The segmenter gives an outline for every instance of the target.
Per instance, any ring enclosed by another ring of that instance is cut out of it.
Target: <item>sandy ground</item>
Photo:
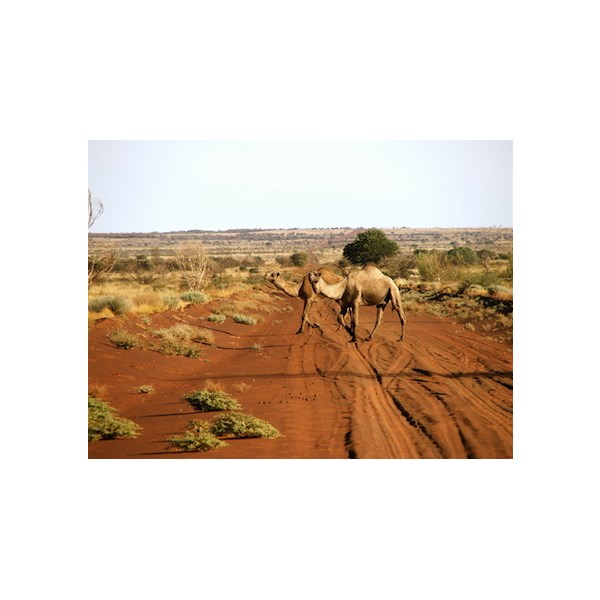
[[[350,343],[348,333],[336,325],[337,304],[325,298],[314,305],[311,315],[321,326],[296,336],[303,302],[273,290],[281,307],[292,311],[264,314],[262,322],[252,327],[228,320],[221,325],[199,319],[211,313],[210,304],[190,306],[183,311],[171,311],[150,316],[150,325],[130,316],[96,323],[89,331],[89,383],[105,386],[104,399],[144,429],[137,439],[102,440],[89,444],[88,458],[168,458],[189,459],[264,458],[512,458],[512,346],[464,329],[453,321],[407,311],[408,323],[404,342],[399,341],[400,323],[388,307],[381,326],[371,342]],[[182,397],[187,392],[203,388],[208,380],[220,384],[243,405],[243,412],[267,420],[283,434],[282,438],[228,440],[230,446],[207,452],[183,453],[170,448],[166,439],[184,432],[190,419],[210,419],[215,413],[196,413]],[[145,329],[171,326],[180,322],[206,327],[214,333],[215,346],[202,345],[204,356],[197,359],[163,355],[147,349],[120,350],[112,347],[105,334],[121,327],[141,334]],[[358,338],[365,339],[375,320],[375,308],[362,307]],[[142,385],[153,385],[156,392],[142,395],[136,389]]]

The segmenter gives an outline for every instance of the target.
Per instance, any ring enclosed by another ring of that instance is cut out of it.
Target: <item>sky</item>
[[[254,228],[380,227],[512,227],[512,141],[490,141],[88,141],[88,185],[94,198],[104,203],[104,211],[90,231],[107,233]]]

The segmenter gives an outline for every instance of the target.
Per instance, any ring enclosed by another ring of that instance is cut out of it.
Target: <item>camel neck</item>
[[[316,291],[321,294],[333,299],[340,299],[343,295],[346,289],[347,283],[347,278],[343,278],[342,280],[336,283],[332,284],[328,284],[322,279],[320,279],[317,285]]]
[[[302,282],[298,284],[294,284],[286,281],[280,278],[272,282],[278,288],[283,291],[288,295],[294,297],[298,297],[300,289]]]

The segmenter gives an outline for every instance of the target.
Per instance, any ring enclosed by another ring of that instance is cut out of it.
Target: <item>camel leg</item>
[[[341,309],[340,313],[338,315],[338,322],[340,326],[341,326],[350,333],[351,333],[351,331],[350,327],[346,324],[346,319],[345,321],[346,316],[350,309],[347,307],[342,306]]]
[[[304,332],[306,324],[312,327],[318,327],[320,325],[314,324],[310,321],[308,316],[313,302],[313,300],[308,298],[305,302],[302,316],[300,329],[295,333],[300,334]]]
[[[351,334],[352,336],[351,341],[356,342],[357,340],[356,333],[359,321],[359,302],[354,302],[351,308]]]
[[[402,341],[404,338],[405,329],[407,320],[405,315],[401,307],[400,306],[400,310],[396,309],[398,313],[401,325],[401,333],[400,340]]]
[[[366,341],[370,341],[372,338],[376,330],[382,322],[384,309],[386,305],[384,304],[382,305],[377,305],[377,315],[375,324],[373,329],[370,334],[366,339]]]
[[[401,333],[400,340],[402,341],[404,338],[405,329],[407,320],[400,301],[397,303],[393,303],[392,307],[398,314],[401,325]]]

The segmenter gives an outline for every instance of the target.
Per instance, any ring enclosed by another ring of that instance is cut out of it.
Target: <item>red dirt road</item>
[[[400,325],[396,315],[388,309],[373,341],[354,344],[336,322],[337,305],[326,298],[313,305],[311,317],[323,326],[296,336],[303,302],[275,292],[282,307],[289,305],[291,312],[266,314],[257,326],[238,324],[229,319],[221,325],[198,319],[211,313],[210,305],[194,305],[182,312],[172,311],[151,316],[151,324],[142,325],[136,316],[97,322],[89,331],[89,382],[106,388],[102,398],[144,428],[137,439],[105,440],[89,443],[88,458],[512,458],[512,347],[467,330],[451,321],[408,311],[405,341],[399,341]],[[208,452],[188,453],[169,449],[166,439],[184,432],[190,419],[211,419],[215,413],[197,413],[181,398],[184,393],[205,387],[207,379],[220,384],[243,405],[243,412],[267,420],[284,435],[278,439],[227,440],[230,446]],[[202,346],[206,353],[201,359],[167,356],[145,349],[117,350],[106,340],[107,332],[122,327],[141,334],[146,330],[169,326],[181,322],[212,329],[216,346]],[[361,340],[367,336],[375,320],[375,308],[362,306],[358,334]],[[141,395],[136,389],[142,385],[154,385],[155,393]]]

